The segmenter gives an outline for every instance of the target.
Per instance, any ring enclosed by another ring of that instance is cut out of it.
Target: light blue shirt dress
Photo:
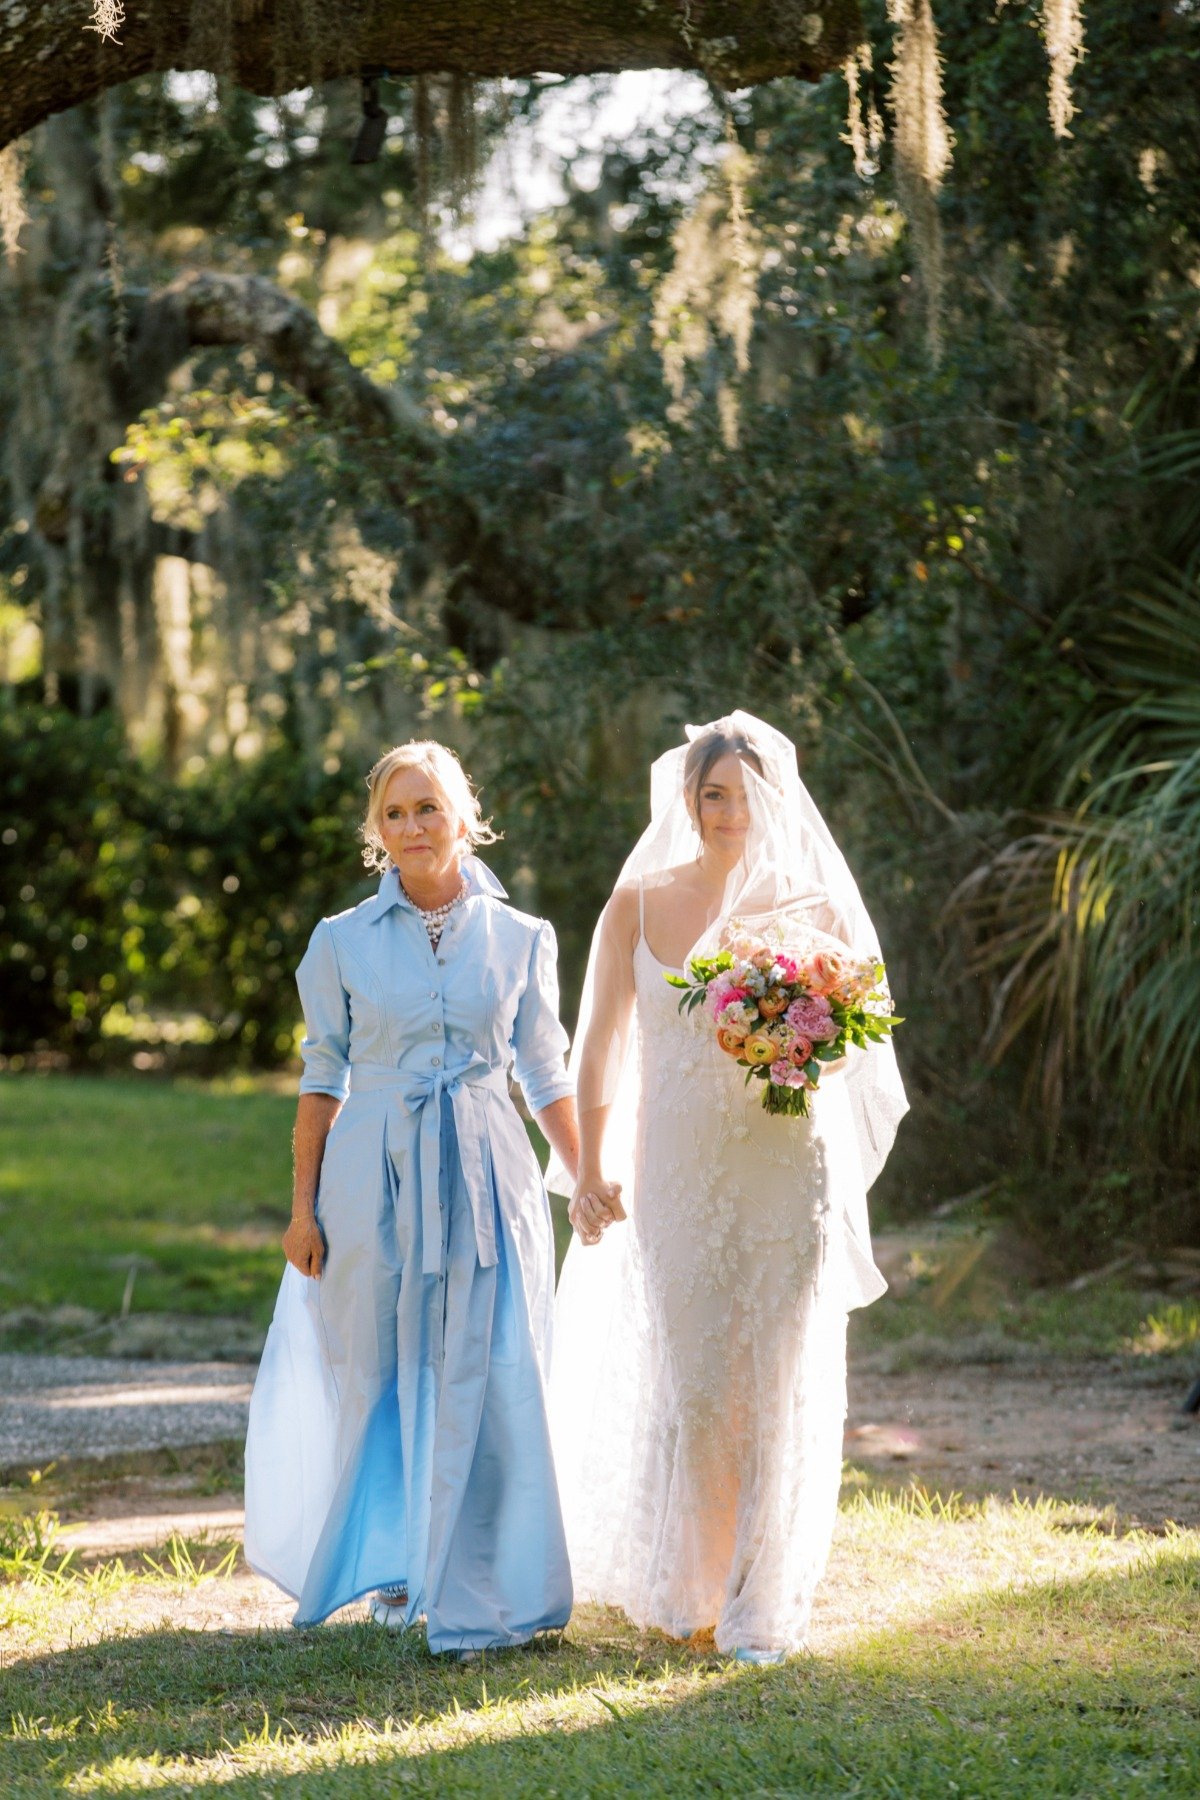
[[[424,1614],[432,1651],[514,1645],[569,1618],[573,1594],[544,1406],[554,1291],[554,1247],[549,1207],[538,1164],[508,1089],[511,1066],[533,1113],[573,1091],[563,1063],[567,1037],[559,1021],[555,937],[549,924],[511,909],[495,876],[473,856],[464,862],[470,892],[447,923],[436,953],[393,868],[370,900],[318,924],[297,973],[306,1024],[300,1093],[326,1093],[345,1101],[326,1142],[316,1209],[328,1254],[319,1280],[286,1269],[251,1402],[246,1458],[246,1556],[252,1567],[298,1599],[296,1625],[310,1625],[376,1587],[408,1584],[410,1620]]]

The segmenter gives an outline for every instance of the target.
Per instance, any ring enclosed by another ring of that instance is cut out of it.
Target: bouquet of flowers
[[[882,963],[852,959],[836,941],[816,932],[807,943],[783,947],[747,933],[735,923],[727,946],[711,957],[692,958],[684,975],[667,974],[668,983],[682,990],[680,1012],[705,1007],[721,1049],[746,1069],[746,1083],[758,1078],[763,1084],[762,1104],[767,1113],[808,1115],[808,1096],[817,1089],[823,1066],[842,1060],[851,1044],[860,1047],[885,1039],[903,1019],[891,1013]]]

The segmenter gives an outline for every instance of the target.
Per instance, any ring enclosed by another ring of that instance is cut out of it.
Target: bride
[[[884,1162],[906,1103],[890,1043],[881,1043],[828,1067],[806,1117],[767,1115],[759,1087],[718,1047],[704,1008],[682,1017],[668,978],[736,930],[783,926],[789,937],[833,938],[860,958],[879,949],[852,875],[800,780],[792,743],[756,718],[738,713],[697,730],[652,767],[652,821],[629,858],[596,930],[576,1040],[582,1155],[570,1213],[575,1232],[559,1286],[551,1383],[552,1433],[577,1597],[621,1606],[635,1622],[681,1638],[712,1629],[718,1649],[750,1661],[773,1661],[802,1646],[832,1534],[840,1482],[847,1310],[876,1299],[886,1286],[871,1257],[865,1193]]]

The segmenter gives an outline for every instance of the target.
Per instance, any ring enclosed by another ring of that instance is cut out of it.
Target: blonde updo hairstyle
[[[465,828],[464,842],[467,852],[497,841],[499,835],[483,816],[478,797],[455,751],[433,740],[413,740],[388,750],[367,775],[369,797],[361,832],[364,841],[363,860],[369,870],[384,871],[391,865],[380,831],[385,794],[391,777],[400,769],[418,769],[425,773],[455,819]]]
[[[755,745],[745,736],[717,729],[693,739],[684,760],[683,787],[685,801],[692,823],[703,840],[699,822],[699,802],[700,794],[714,766],[727,755],[735,755],[763,778],[769,780],[761,754]]]

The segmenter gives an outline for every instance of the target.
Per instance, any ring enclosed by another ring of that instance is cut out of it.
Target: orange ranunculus
[[[744,1044],[746,1040],[745,1035],[725,1028],[720,1028],[717,1032],[717,1041],[720,1048],[727,1053],[736,1056],[740,1055]]]
[[[781,1015],[788,1008],[790,997],[783,988],[771,988],[756,1003],[759,1011],[765,1018],[772,1019]]]
[[[740,1055],[742,1060],[754,1066],[768,1064],[775,1060],[779,1053],[778,1046],[764,1032],[756,1032],[746,1038],[741,1046]]]

